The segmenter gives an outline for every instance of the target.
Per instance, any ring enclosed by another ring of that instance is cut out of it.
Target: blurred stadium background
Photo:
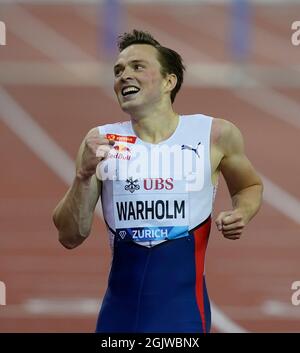
[[[0,306],[0,332],[93,332],[99,308],[106,286],[110,260],[110,251],[106,232],[98,211],[91,236],[83,245],[72,251],[64,250],[57,241],[57,234],[51,220],[52,210],[66,190],[74,175],[74,160],[80,142],[88,130],[97,125],[129,119],[120,111],[112,89],[112,67],[116,53],[114,45],[116,34],[136,28],[150,31],[161,43],[181,53],[187,66],[185,83],[176,100],[175,109],[182,114],[199,112],[233,121],[245,136],[247,154],[262,176],[265,184],[265,201],[261,211],[248,227],[243,239],[233,242],[223,239],[213,226],[206,263],[208,289],[213,303],[213,332],[300,332],[300,306],[292,306],[292,283],[300,279],[300,190],[299,186],[300,114],[300,47],[292,44],[292,23],[300,20],[300,1],[279,0],[167,1],[67,0],[1,1],[0,5],[0,20],[6,24],[6,45],[0,46],[0,164],[1,168],[0,201],[0,280],[6,284],[7,306]],[[221,181],[214,214],[230,206],[230,200],[223,181]]]

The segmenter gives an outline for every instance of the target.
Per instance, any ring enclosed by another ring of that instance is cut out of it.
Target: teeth
[[[139,91],[139,89],[135,87],[127,87],[122,90],[122,94],[125,95],[132,93],[135,93]]]

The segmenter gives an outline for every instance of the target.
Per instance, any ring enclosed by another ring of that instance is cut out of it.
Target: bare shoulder
[[[99,128],[98,127],[94,127],[90,129],[87,133],[85,137],[85,139],[89,137],[96,137],[100,135],[99,130]]]
[[[212,124],[212,129],[211,133],[212,143],[217,147],[223,151],[224,155],[230,154],[236,152],[242,152],[244,148],[243,137],[240,130],[236,125],[229,121],[224,119],[214,118]]]

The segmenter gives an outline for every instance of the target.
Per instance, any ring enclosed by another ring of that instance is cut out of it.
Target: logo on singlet
[[[108,154],[107,158],[113,158],[121,160],[130,160],[131,158],[131,150],[127,145],[121,144],[116,144]]]
[[[123,142],[128,143],[135,144],[137,137],[135,136],[127,136],[115,134],[106,134],[106,138],[110,140],[113,140],[117,142]]]
[[[201,142],[199,142],[197,146],[195,147],[197,148],[193,148],[193,147],[189,145],[185,145],[185,144],[181,146],[182,151],[183,150],[185,149],[193,151],[198,157],[199,158],[200,158],[199,149],[200,144],[201,146]]]
[[[119,235],[124,241],[124,239],[126,236],[127,232],[125,231],[119,231]]]
[[[128,183],[124,188],[126,191],[130,191],[130,193],[134,193],[133,192],[140,189],[140,186],[138,184],[138,179],[133,180],[133,178],[131,177],[126,180],[127,184]]]
[[[151,190],[158,190],[156,191],[165,190],[173,190],[174,186],[174,181],[172,177],[164,179],[165,178],[145,178],[143,181],[143,186],[144,190],[148,191]]]

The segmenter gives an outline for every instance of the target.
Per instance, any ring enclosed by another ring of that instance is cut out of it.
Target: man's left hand
[[[235,210],[228,211],[224,211],[219,214],[215,222],[217,227],[219,231],[222,231],[223,236],[226,238],[233,240],[239,239],[241,237],[245,224],[241,211],[239,209],[235,209]]]

